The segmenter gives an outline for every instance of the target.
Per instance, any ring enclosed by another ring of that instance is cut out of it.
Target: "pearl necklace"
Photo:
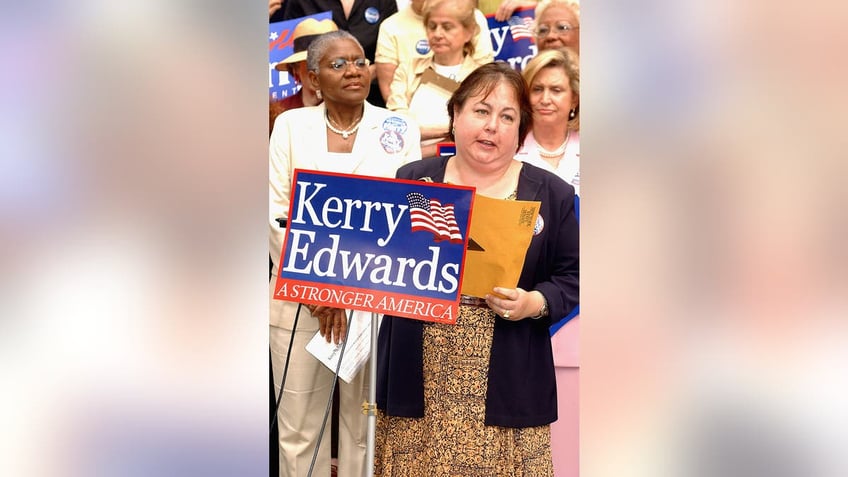
[[[327,111],[325,108],[325,122],[327,127],[333,132],[342,136],[343,139],[346,140],[353,134],[357,131],[361,122],[363,116],[362,115],[356,120],[354,124],[351,128],[346,130],[342,130],[338,129],[332,125]]]
[[[570,135],[570,130],[567,130],[566,138],[562,144],[556,149],[552,151],[547,150],[537,143],[538,152],[541,157],[548,158],[556,158],[561,156],[564,154]]]

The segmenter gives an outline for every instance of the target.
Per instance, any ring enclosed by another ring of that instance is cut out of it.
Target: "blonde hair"
[[[472,34],[469,39],[463,46],[463,51],[466,56],[473,56],[475,49],[475,39],[479,33],[480,29],[475,16],[476,0],[426,0],[422,8],[422,15],[425,29],[432,13],[438,6],[445,5],[449,5],[451,13],[462,26]]]
[[[541,51],[527,63],[522,72],[522,75],[529,91],[533,81],[540,71],[547,68],[562,68],[569,80],[569,86],[573,93],[577,99],[577,106],[575,106],[575,118],[568,121],[568,128],[575,130],[579,130],[579,105],[580,83],[579,57],[572,48],[564,48],[545,50]]]

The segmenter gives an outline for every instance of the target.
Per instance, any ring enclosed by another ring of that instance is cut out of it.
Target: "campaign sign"
[[[271,99],[281,99],[296,94],[300,87],[287,71],[279,71],[274,68],[276,64],[294,53],[294,40],[293,35],[295,27],[303,20],[307,18],[313,18],[319,21],[326,19],[332,19],[332,13],[328,11],[303,17],[269,24],[269,86]]]
[[[522,71],[528,61],[537,54],[538,50],[535,41],[533,32],[534,24],[534,8],[517,9],[510,18],[503,22],[495,20],[493,15],[487,17],[493,48],[496,60],[506,61],[517,71]]]
[[[273,298],[304,303],[367,311],[426,321],[454,324],[456,320],[474,191],[471,187],[295,169],[286,232]]]

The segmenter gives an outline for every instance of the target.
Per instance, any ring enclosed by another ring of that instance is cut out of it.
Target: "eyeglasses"
[[[571,31],[579,29],[579,27],[572,26],[567,23],[558,23],[554,25],[555,34],[565,34]],[[551,28],[547,25],[539,25],[535,31],[536,37],[542,38],[546,36],[551,33]]]
[[[357,70],[361,70],[367,68],[370,64],[370,60],[366,58],[358,58],[353,60],[349,60],[344,58],[338,58],[330,61],[330,67],[336,71],[340,71],[347,68],[348,65],[353,65]]]

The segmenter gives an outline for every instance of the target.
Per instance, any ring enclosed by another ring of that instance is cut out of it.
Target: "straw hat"
[[[319,21],[313,18],[306,18],[296,26],[292,35],[294,53],[275,65],[275,69],[282,71],[287,70],[285,65],[307,60],[307,49],[310,43],[320,35],[329,32],[338,30],[337,25],[330,19],[326,19]]]

